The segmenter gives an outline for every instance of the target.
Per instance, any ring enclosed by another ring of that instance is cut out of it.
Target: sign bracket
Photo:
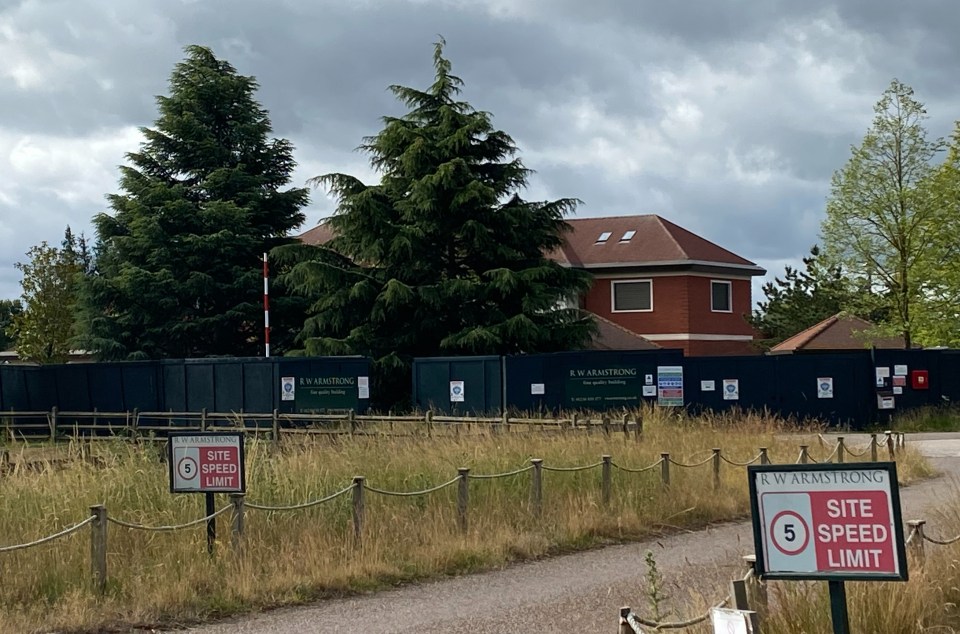
[[[213,556],[216,538],[216,518],[212,516],[215,512],[215,494],[212,492],[205,492],[205,516],[208,517],[206,529],[207,543],[207,548],[208,554]]]

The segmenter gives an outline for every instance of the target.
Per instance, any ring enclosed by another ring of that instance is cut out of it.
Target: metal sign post
[[[908,575],[896,467],[894,462],[871,463],[776,465],[749,466],[748,474],[756,558],[755,570],[759,578],[785,580],[828,580],[834,634],[850,634],[844,581],[907,581]]]
[[[245,493],[244,440],[243,432],[170,432],[168,442],[168,457],[170,488],[172,493],[184,493],[199,492],[205,494],[205,515],[207,519],[207,552],[213,554],[216,538],[215,493]]]

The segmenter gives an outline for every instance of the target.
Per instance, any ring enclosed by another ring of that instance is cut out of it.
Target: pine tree
[[[253,355],[262,349],[262,253],[293,240],[286,235],[302,223],[309,190],[302,188],[285,189],[295,165],[289,141],[267,138],[272,131],[268,114],[253,97],[258,87],[254,78],[241,75],[205,47],[190,46],[171,74],[169,96],[158,96],[159,115],[153,128],[142,128],[145,140],[139,151],[126,155],[131,165],[121,167],[120,193],[108,196],[113,214],[99,214],[94,221],[97,232],[93,272],[83,290],[83,344],[105,359]]]
[[[783,278],[777,277],[771,282],[765,283],[762,288],[765,299],[759,303],[751,319],[751,324],[762,333],[761,347],[768,348],[829,317],[844,311],[854,311],[854,291],[849,280],[844,277],[841,265],[826,263],[818,245],[814,245],[802,261],[804,266],[803,270],[787,265]]]
[[[560,245],[569,226],[563,219],[580,202],[571,198],[534,203],[518,196],[531,174],[518,157],[513,138],[492,126],[491,115],[457,99],[464,82],[452,74],[440,40],[434,48],[435,81],[426,91],[395,85],[390,89],[409,111],[401,117],[384,117],[384,129],[361,145],[380,175],[380,183],[370,186],[351,176],[338,173],[316,177],[312,183],[327,187],[338,200],[337,210],[329,221],[336,237],[326,247],[287,249],[288,262],[301,258],[286,278],[293,288],[314,300],[300,337],[307,354],[362,354],[374,357],[377,369],[392,374],[398,393],[409,390],[403,371],[415,355],[498,354],[560,350],[588,341],[594,325],[575,308],[565,307],[563,301],[585,291],[590,283],[589,274],[563,267],[544,256]]]

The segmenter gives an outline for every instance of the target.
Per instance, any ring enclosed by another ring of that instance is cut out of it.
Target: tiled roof
[[[770,353],[782,353],[803,350],[830,350],[861,349],[871,346],[883,349],[904,349],[904,340],[900,337],[875,337],[865,338],[862,333],[874,327],[872,323],[857,317],[840,313],[830,317],[802,331],[771,348]]]
[[[707,263],[742,268],[754,274],[764,274],[764,270],[748,260],[656,215],[634,215],[573,219],[567,221],[573,229],[567,235],[563,246],[549,256],[556,260],[576,267],[597,268],[616,266],[697,263]]]
[[[323,245],[330,241],[334,236],[333,228],[325,220],[321,220],[316,226],[306,231],[298,236],[301,242],[307,244],[316,246]]]
[[[752,275],[760,275],[766,272],[754,263],[656,215],[633,215],[574,219],[566,220],[572,229],[565,234],[564,245],[547,256],[561,263],[580,268],[594,268],[653,265],[708,264],[737,268]],[[308,244],[319,245],[329,242],[333,237],[333,230],[326,221],[322,222],[300,235],[300,240]],[[603,242],[597,241],[603,234],[609,234]]]
[[[592,342],[586,346],[589,350],[645,350],[660,349],[659,345],[624,327],[599,315],[588,313],[595,321],[597,325],[597,331]]]

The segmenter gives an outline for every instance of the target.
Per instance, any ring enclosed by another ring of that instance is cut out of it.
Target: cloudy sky
[[[91,234],[91,216],[106,209],[104,194],[116,191],[117,167],[140,142],[138,127],[151,125],[156,116],[155,95],[166,93],[169,73],[189,43],[206,45],[260,82],[259,100],[270,111],[276,133],[296,145],[296,184],[331,170],[373,178],[363,156],[354,151],[363,136],[378,132],[382,115],[402,112],[385,87],[395,83],[423,87],[432,79],[431,44],[442,33],[456,73],[466,81],[464,99],[494,115],[494,123],[516,138],[526,165],[536,171],[527,198],[573,196],[585,201],[577,216],[657,213],[779,274],[786,263],[796,263],[817,240],[830,178],[869,126],[873,105],[894,76],[913,86],[930,113],[929,130],[947,136],[960,114],[955,64],[960,57],[960,6],[948,0],[845,0],[840,3],[817,0],[589,0],[135,0],[0,0],[0,298],[19,296],[19,274],[12,265],[39,241],[59,242],[65,226]],[[315,191],[304,230],[333,210],[323,191]]]

